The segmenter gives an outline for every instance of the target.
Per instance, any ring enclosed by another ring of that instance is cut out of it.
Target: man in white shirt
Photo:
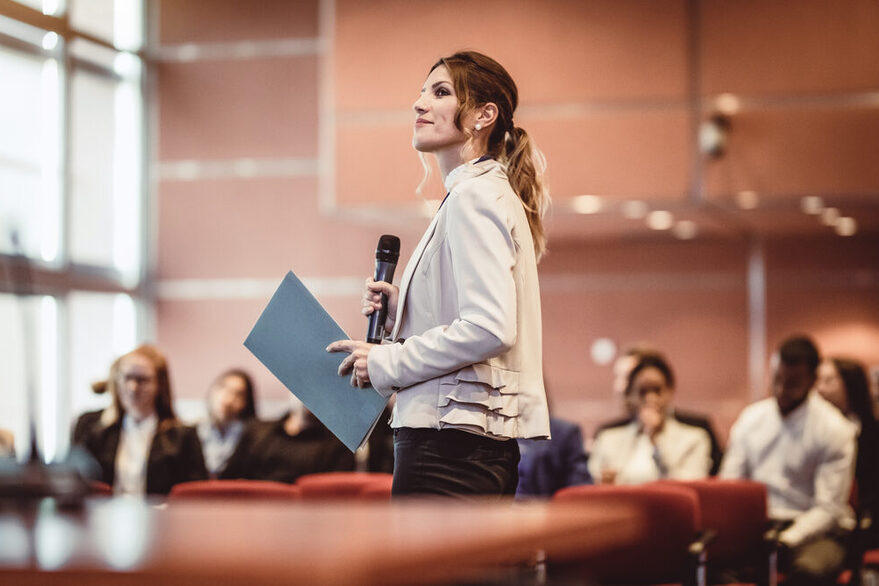
[[[732,427],[720,475],[727,478],[746,478],[765,483],[768,488],[768,510],[771,518],[784,522],[786,527],[780,535],[779,569],[787,575],[792,584],[834,584],[845,558],[844,537],[853,524],[853,515],[848,503],[853,475],[855,447],[855,429],[835,408],[811,390],[816,380],[816,372],[820,358],[814,342],[806,336],[795,336],[783,342],[772,358],[773,377],[772,396],[746,407]]]

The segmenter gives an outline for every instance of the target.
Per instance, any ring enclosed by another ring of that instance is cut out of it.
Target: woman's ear
[[[497,120],[498,110],[496,104],[490,102],[477,109],[475,121],[476,123],[480,124],[481,128],[486,128],[492,125]]]

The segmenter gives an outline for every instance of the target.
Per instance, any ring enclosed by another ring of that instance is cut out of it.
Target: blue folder
[[[342,353],[328,353],[325,348],[333,341],[349,338],[292,271],[287,274],[243,343],[327,428],[353,452],[366,442],[389,400],[370,387],[362,389],[350,386],[349,377],[342,377],[337,374],[338,367],[346,355]]]

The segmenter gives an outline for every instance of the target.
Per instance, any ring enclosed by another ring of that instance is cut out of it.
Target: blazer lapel
[[[440,211],[434,217],[431,222],[409,260],[400,281],[400,288],[394,326],[391,333],[390,340],[396,340],[401,326],[402,317],[409,285],[413,274],[428,243],[431,239],[435,231]]]

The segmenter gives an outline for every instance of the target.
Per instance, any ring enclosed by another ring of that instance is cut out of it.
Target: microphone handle
[[[370,314],[366,339],[367,343],[380,344],[383,338],[388,308],[388,296],[382,292],[381,297],[381,309]],[[393,275],[397,264],[378,260],[377,259],[374,280],[391,283],[393,279]]]

